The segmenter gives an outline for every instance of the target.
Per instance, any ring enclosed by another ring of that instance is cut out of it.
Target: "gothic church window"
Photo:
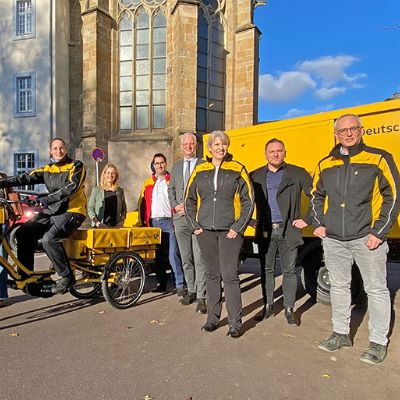
[[[199,7],[198,22],[197,75],[197,94],[196,127],[197,131],[201,133],[224,129],[225,89],[226,66],[225,45],[225,34],[220,9],[221,5],[218,1],[202,0],[203,7]]]
[[[119,91],[120,121],[120,131],[129,133],[133,131],[148,130],[165,128],[166,124],[166,19],[163,9],[158,6],[165,4],[166,0],[120,0],[121,12],[119,22],[119,49],[120,83]]]

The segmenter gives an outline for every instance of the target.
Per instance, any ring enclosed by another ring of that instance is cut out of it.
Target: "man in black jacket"
[[[361,361],[372,364],[378,364],[386,358],[391,309],[390,293],[387,287],[386,266],[388,247],[386,238],[399,213],[400,205],[400,176],[392,155],[384,150],[367,146],[362,139],[364,131],[360,118],[353,114],[344,114],[335,121],[334,132],[338,144],[319,162],[315,171],[312,190],[311,209],[312,223],[315,228],[314,235],[321,237],[324,251],[325,264],[328,270],[331,287],[330,295],[331,299],[333,332],[330,337],[320,342],[318,348],[330,352],[352,346],[350,335],[351,307],[351,294],[350,290],[352,264],[356,262],[361,274],[368,299],[369,325],[369,348],[361,355]]]
[[[301,229],[309,224],[299,217],[301,213],[301,195],[302,191],[309,197],[312,184],[311,177],[304,168],[285,163],[286,152],[284,144],[281,140],[273,138],[267,142],[265,148],[265,156],[268,164],[254,171],[250,175],[254,187],[257,216],[256,235],[258,240],[261,269],[261,280],[264,304],[262,312],[256,316],[256,321],[261,321],[273,315],[273,298],[275,283],[274,275],[276,254],[279,253],[283,281],[282,286],[283,292],[286,321],[291,325],[298,325],[293,311],[297,287],[297,281],[295,270],[298,248],[303,243]]]
[[[51,162],[43,167],[0,181],[0,188],[40,184],[44,184],[49,192],[47,196],[38,199],[43,210],[33,218],[21,226],[16,235],[18,247],[17,252],[17,257],[22,264],[30,270],[34,270],[34,253],[37,240],[42,239],[42,246],[57,272],[61,277],[52,289],[53,294],[59,293],[64,294],[76,282],[66,253],[61,240],[66,238],[82,224],[86,215],[86,198],[84,190],[85,169],[81,161],[68,158],[66,145],[63,139],[55,138],[50,143],[50,152]]]

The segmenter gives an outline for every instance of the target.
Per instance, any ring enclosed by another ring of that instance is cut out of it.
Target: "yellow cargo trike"
[[[111,306],[118,309],[125,309],[134,305],[139,299],[143,291],[147,272],[146,263],[154,260],[157,246],[161,241],[161,232],[159,228],[137,227],[126,227],[122,228],[111,228],[101,229],[81,228],[73,233],[64,243],[77,284],[70,288],[70,293],[74,296],[81,299],[91,298],[101,291],[104,297]],[[0,232],[0,241],[9,259],[0,256],[0,265],[6,269],[10,277],[9,286],[15,289],[19,289],[34,296],[45,297],[52,297],[51,289],[55,282],[51,277],[55,272],[54,268],[42,271],[31,271],[21,264],[12,251],[6,239],[8,231],[6,228],[5,232]],[[0,225],[16,217],[12,205],[18,202],[0,199]]]

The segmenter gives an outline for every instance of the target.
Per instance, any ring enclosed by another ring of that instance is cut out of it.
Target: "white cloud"
[[[317,59],[304,61],[298,64],[298,70],[308,73],[312,76],[322,81],[323,86],[331,86],[338,82],[354,82],[366,76],[365,74],[361,74],[351,75],[347,74],[345,70],[360,60],[354,56],[344,55],[341,56],[325,56]]]
[[[332,110],[335,106],[333,104],[330,104],[326,105],[313,108],[308,110],[296,108],[292,108],[288,110],[285,114],[280,117],[283,119],[292,118],[300,116],[318,113]]]
[[[309,74],[298,71],[287,71],[289,72],[284,72],[275,77],[269,74],[260,75],[259,86],[259,93],[261,98],[274,103],[286,102],[298,97],[308,90],[314,88],[316,84]]]
[[[347,89],[344,87],[333,87],[329,88],[323,87],[315,90],[315,93],[316,97],[321,98],[319,99],[326,100],[332,98],[340,94],[341,94],[345,93]]]
[[[302,61],[296,64],[295,70],[277,73],[276,76],[269,74],[260,75],[259,86],[259,92],[260,98],[273,103],[281,103],[288,102],[308,92],[312,91],[315,96],[323,101],[345,93],[349,89],[360,89],[365,86],[359,81],[367,77],[366,73],[360,73],[350,74],[345,71],[361,60],[351,55],[341,55],[339,56],[325,56],[315,59]]]

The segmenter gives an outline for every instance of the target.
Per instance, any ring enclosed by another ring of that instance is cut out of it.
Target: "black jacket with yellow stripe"
[[[185,193],[185,207],[188,224],[192,231],[201,228],[208,230],[232,230],[242,233],[245,229],[249,221],[253,211],[254,203],[254,198],[253,189],[247,172],[244,166],[238,162],[232,160],[232,156],[228,153],[219,167],[217,179],[217,190],[215,190],[214,183],[214,179],[216,168],[209,159],[207,162],[197,165],[190,178]]]
[[[86,172],[82,162],[78,160],[73,160],[67,156],[59,162],[48,164],[42,167],[23,174],[12,177],[2,181],[2,187],[9,187],[40,184],[45,184],[49,194],[46,196],[48,200],[48,207],[44,211],[45,214],[56,215],[68,212],[72,212],[86,215],[86,199],[84,183]]]
[[[366,146],[363,141],[349,149],[349,155],[340,154],[341,144],[336,145],[328,156],[320,161],[315,171],[310,208],[314,226],[326,226],[327,236],[339,240],[352,240],[372,234],[384,241],[397,217],[400,207],[400,200],[399,196],[400,186],[399,173],[391,154],[381,149]]]

